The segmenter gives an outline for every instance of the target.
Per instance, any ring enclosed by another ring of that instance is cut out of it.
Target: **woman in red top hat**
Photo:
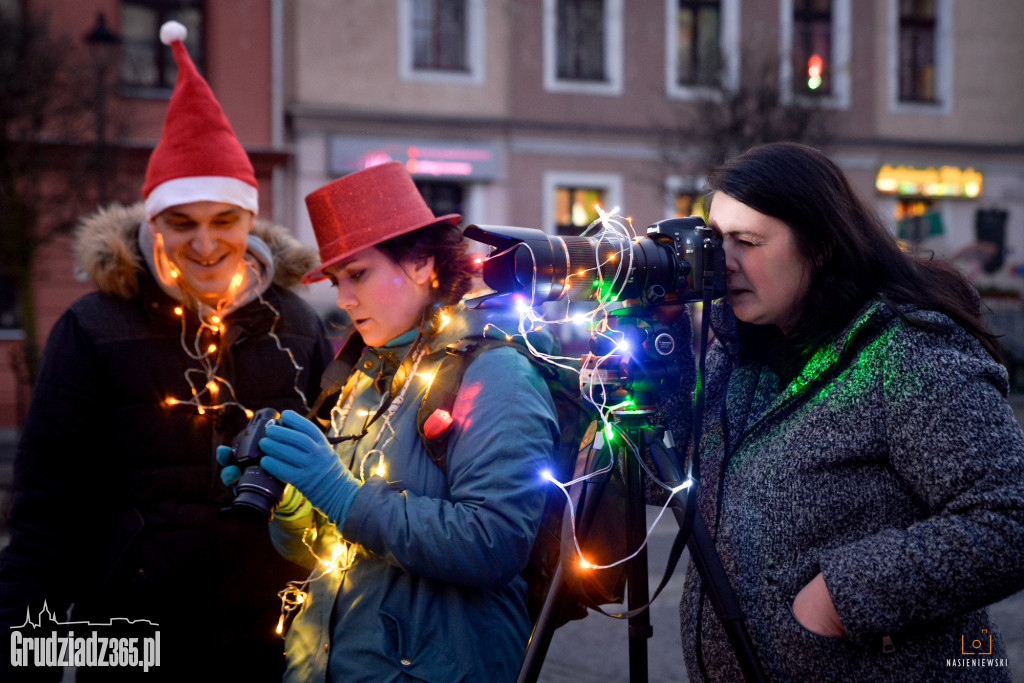
[[[271,527],[274,542],[285,557],[312,568],[308,581],[285,592],[286,609],[300,608],[287,634],[288,680],[379,681],[412,678],[425,681],[510,680],[516,676],[530,631],[524,570],[540,523],[545,497],[539,476],[559,438],[554,406],[546,386],[529,361],[509,346],[484,351],[468,364],[451,414],[445,469],[431,461],[417,428],[417,411],[448,344],[501,326],[457,304],[470,285],[470,273],[456,214],[434,217],[402,165],[394,161],[336,180],[306,197],[323,264],[305,275],[306,282],[328,278],[337,288],[337,301],[366,345],[333,409],[328,441],[317,426],[289,411],[261,442],[263,468],[291,485]]]

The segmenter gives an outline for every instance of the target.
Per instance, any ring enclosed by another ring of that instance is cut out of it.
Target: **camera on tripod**
[[[483,280],[499,295],[511,294],[526,297],[531,306],[550,301],[636,300],[642,305],[682,303],[725,296],[725,257],[720,238],[697,216],[660,220],[649,226],[644,237],[634,237],[625,233],[606,230],[595,236],[553,236],[540,230],[518,227],[470,225],[464,231],[464,236],[494,247],[482,268]]]
[[[259,441],[265,434],[267,426],[280,417],[280,413],[272,408],[264,408],[255,412],[244,430],[237,435],[232,443],[232,455],[231,462],[241,468],[241,475],[236,486],[236,495],[232,504],[232,510],[245,520],[256,522],[266,522],[270,520],[281,499],[286,484],[266,472],[260,465],[263,454],[259,448]]]
[[[530,228],[470,225],[463,235],[492,246],[492,252],[482,265],[483,280],[496,292],[477,299],[469,305],[500,304],[509,294],[532,305],[555,301],[599,301],[606,312],[602,333],[590,335],[590,352],[580,359],[581,382],[593,403],[604,405],[628,398],[638,406],[652,405],[660,391],[679,381],[679,364],[675,351],[682,346],[689,348],[689,340],[679,340],[655,318],[654,307],[710,300],[725,296],[725,255],[720,237],[697,216],[662,220],[647,227],[646,236],[634,236],[622,230],[606,229],[593,236],[555,236]]]
[[[673,483],[673,495],[669,500],[695,564],[747,680],[766,681],[736,598],[696,505],[699,457],[690,457],[686,468],[665,430],[648,422],[663,392],[680,388],[681,343],[654,311],[658,306],[674,307],[693,302],[709,303],[726,295],[725,254],[720,237],[697,216],[662,220],[647,227],[646,236],[637,236],[601,216],[606,228],[594,236],[553,236],[532,228],[472,225],[463,230],[466,237],[493,247],[482,267],[483,281],[495,291],[466,304],[470,306],[499,306],[506,302],[533,306],[556,301],[598,301],[605,318],[591,331],[590,352],[580,359],[580,380],[590,402],[612,414],[621,431],[629,435],[617,449],[633,448],[636,457],[621,457],[618,469],[623,479],[628,538],[642,544],[629,561],[628,612],[614,616],[630,618],[631,680],[635,668],[638,680],[646,680],[646,630],[650,628],[646,555],[642,545],[646,526],[641,464],[648,456],[662,481]],[[552,627],[567,589],[562,560],[529,643],[517,682],[535,681],[551,640]],[[700,443],[702,369],[709,325],[706,317],[702,322],[693,416],[695,443]],[[579,499],[584,507],[575,512],[587,534],[592,511],[603,507],[600,491]],[[659,589],[663,588],[676,563],[673,558]],[[667,437],[662,447],[653,436]],[[685,500],[673,496],[684,488]]]

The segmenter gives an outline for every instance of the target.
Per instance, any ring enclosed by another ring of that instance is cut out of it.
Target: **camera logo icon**
[[[962,654],[967,655],[991,655],[993,650],[992,645],[992,638],[987,629],[982,629],[982,636],[972,640],[968,643],[964,635],[961,636]],[[986,635],[983,634],[987,634],[987,651],[984,651],[986,645],[985,641]],[[972,652],[966,649],[968,646],[972,648]]]

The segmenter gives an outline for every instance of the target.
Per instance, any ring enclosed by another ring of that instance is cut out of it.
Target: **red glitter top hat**
[[[332,182],[310,193],[305,200],[320,251],[321,265],[304,275],[303,282],[310,283],[325,279],[324,269],[366,248],[374,246],[394,237],[435,224],[457,224],[462,218],[458,213],[435,217],[415,186],[412,178],[400,162],[393,161],[355,172]]]

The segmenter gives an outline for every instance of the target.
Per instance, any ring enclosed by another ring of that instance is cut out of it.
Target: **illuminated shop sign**
[[[329,158],[329,169],[333,174],[340,175],[391,161],[401,161],[412,175],[481,180],[495,179],[498,175],[498,152],[495,144],[471,144],[427,139],[373,138],[337,136],[330,139]]]
[[[953,166],[949,166],[918,168],[904,165],[895,166],[886,164],[881,167],[876,177],[875,186],[879,193],[906,196],[966,198],[975,198],[981,196],[984,175],[972,168],[963,169]]]

